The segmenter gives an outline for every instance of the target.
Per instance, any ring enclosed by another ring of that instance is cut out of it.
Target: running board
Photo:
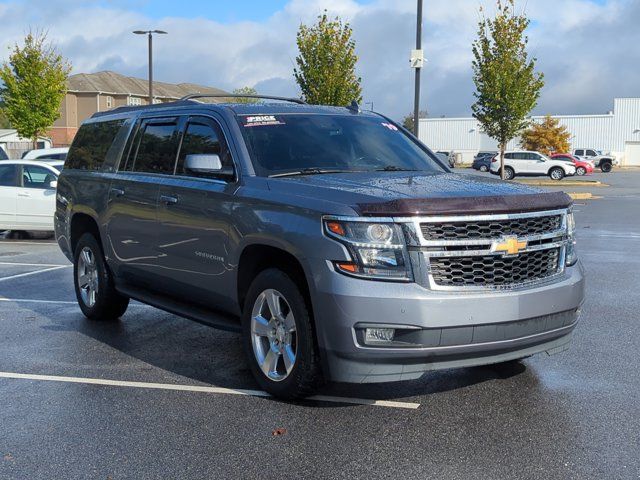
[[[143,303],[165,311],[197,322],[212,327],[223,330],[240,333],[242,329],[238,317],[234,316],[230,314],[179,301],[170,297],[140,289],[127,284],[117,286],[116,290],[125,296]]]

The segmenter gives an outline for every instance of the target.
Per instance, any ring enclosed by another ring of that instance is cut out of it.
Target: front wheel
[[[488,171],[488,167],[484,165],[480,166],[479,170],[482,172],[486,172]]]
[[[554,180],[558,181],[563,179],[562,178],[566,175],[565,174],[563,169],[559,167],[554,167],[549,173],[549,177]]]
[[[79,239],[74,252],[74,284],[77,301],[84,315],[88,318],[94,320],[115,320],[124,314],[128,306],[129,299],[119,294],[115,289],[113,279],[105,261],[101,247],[95,237],[90,233],[86,233]]]
[[[578,167],[576,170],[576,175],[580,176],[584,176],[586,173],[586,169],[583,167]]]
[[[600,166],[602,172],[606,173],[611,172],[612,168],[612,164],[609,162],[602,162]]]
[[[252,373],[261,388],[276,397],[289,400],[306,397],[312,394],[321,383],[322,377],[311,317],[304,297],[294,281],[285,273],[277,269],[269,269],[260,273],[252,283],[247,295],[242,316],[243,344]]]

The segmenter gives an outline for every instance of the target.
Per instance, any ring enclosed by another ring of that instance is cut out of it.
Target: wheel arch
[[[75,212],[71,218],[69,233],[69,245],[71,249],[71,253],[75,252],[76,245],[83,234],[88,232],[93,234],[104,252],[104,245],[103,245],[99,227],[96,218],[87,212]]]

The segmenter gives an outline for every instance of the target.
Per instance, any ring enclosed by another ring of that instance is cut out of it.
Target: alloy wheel
[[[271,380],[276,381],[281,381],[288,377],[295,365],[297,350],[297,339],[295,319],[291,308],[285,297],[278,291],[274,289],[266,289],[257,297],[252,310],[251,319],[251,341],[255,358],[263,374]]]
[[[78,286],[82,300],[86,306],[91,308],[95,305],[99,287],[98,273],[95,256],[93,252],[89,247],[85,246],[80,253],[78,258],[77,277]]]

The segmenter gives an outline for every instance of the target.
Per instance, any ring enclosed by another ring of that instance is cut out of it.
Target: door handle
[[[164,195],[162,195],[161,194],[160,199],[165,205],[170,205],[177,204],[178,202],[178,198],[176,197]]]
[[[113,195],[115,197],[120,197],[124,196],[125,192],[123,189],[117,188],[111,188],[110,191]]]
[[[19,192],[18,195],[18,197],[31,197],[31,194],[26,192]]]

